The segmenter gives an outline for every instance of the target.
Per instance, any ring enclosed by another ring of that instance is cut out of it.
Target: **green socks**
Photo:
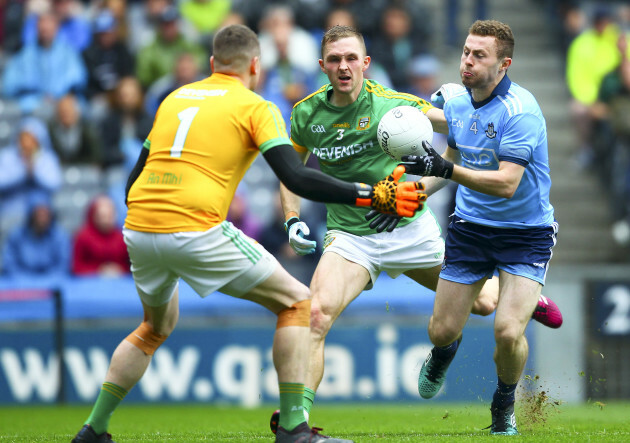
[[[123,399],[127,395],[128,391],[119,386],[112,383],[105,382],[102,386],[101,390],[90,415],[85,423],[91,425],[91,426],[96,434],[101,434],[107,430],[111,416],[118,405]]]
[[[316,392],[309,388],[305,387],[302,402],[302,404],[304,408],[309,415],[314,402],[314,398],[316,394]]]
[[[304,408],[302,405],[302,400],[304,392],[304,385],[299,383],[279,383],[280,403],[280,414],[279,425],[288,431],[293,430],[296,426],[305,421],[304,412]]]

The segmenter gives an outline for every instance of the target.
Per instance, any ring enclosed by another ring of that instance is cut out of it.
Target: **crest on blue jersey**
[[[486,136],[491,139],[495,138],[497,134],[497,133],[494,129],[494,124],[489,122],[487,130],[485,132]]]

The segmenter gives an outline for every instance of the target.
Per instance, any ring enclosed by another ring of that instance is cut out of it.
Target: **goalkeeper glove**
[[[384,231],[391,232],[396,228],[401,219],[399,215],[383,214],[373,209],[365,215],[365,219],[370,222],[369,227],[376,230],[379,233]],[[423,204],[427,197],[425,193],[419,193],[419,198],[420,204],[417,210],[422,210]],[[418,189],[423,191],[424,187],[423,183],[419,182],[417,183]]]
[[[427,141],[422,141],[422,145],[427,155],[420,156],[412,155],[406,155],[401,157],[401,165],[403,165],[408,173],[421,176],[434,176],[449,179],[452,175],[454,167],[454,164],[440,156]]]
[[[369,227],[376,230],[376,232],[382,232],[385,230],[388,232],[392,232],[395,228],[401,219],[400,216],[388,214],[383,214],[373,209],[365,215],[365,220],[370,221]]]
[[[399,183],[400,179],[405,172],[405,168],[401,166],[397,166],[391,174],[371,187],[371,188],[362,183],[356,183],[357,194],[356,203],[357,206],[369,206],[379,212],[389,214],[410,217],[414,215],[417,210],[422,208],[422,204],[426,199],[426,194],[418,191],[423,189],[422,184],[416,181]]]
[[[310,230],[307,225],[295,216],[288,219],[284,224],[285,232],[288,232],[289,241],[291,248],[299,255],[305,255],[314,253],[316,249],[316,241],[307,240],[303,237],[310,235]]]
[[[444,104],[456,95],[466,90],[464,86],[459,84],[453,83],[446,83],[441,86],[438,90],[431,95],[431,103],[437,107],[442,108]]]

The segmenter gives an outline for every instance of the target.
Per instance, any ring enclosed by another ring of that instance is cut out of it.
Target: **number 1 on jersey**
[[[182,150],[183,150],[187,135],[193,120],[199,110],[199,107],[190,107],[178,113],[177,115],[180,121],[170,153],[171,157],[181,157]]]

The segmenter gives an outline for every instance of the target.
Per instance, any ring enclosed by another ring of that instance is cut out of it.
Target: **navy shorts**
[[[467,222],[454,215],[447,231],[445,250],[446,255],[439,278],[465,284],[472,284],[483,278],[490,277],[497,268],[512,274],[525,277],[544,284],[549,262],[552,256],[552,249],[556,242],[558,227],[556,222],[549,226],[524,229],[498,228]]]

